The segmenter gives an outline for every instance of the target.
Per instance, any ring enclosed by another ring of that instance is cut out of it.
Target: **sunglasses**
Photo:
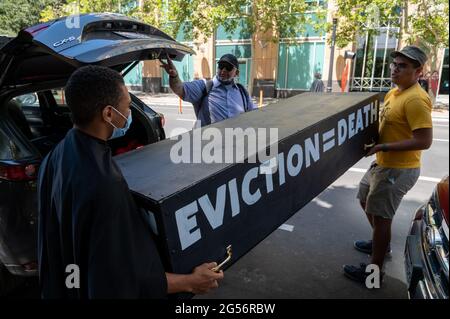
[[[390,67],[393,71],[393,69],[399,69],[397,70],[402,71],[408,68],[409,64],[405,63],[400,63],[392,62],[390,63]]]
[[[233,70],[234,68],[234,66],[228,63],[226,63],[220,62],[222,63],[218,63],[218,68],[220,69],[224,69],[229,72]]]

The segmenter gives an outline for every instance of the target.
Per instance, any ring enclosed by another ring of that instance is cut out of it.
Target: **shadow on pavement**
[[[287,221],[286,223],[294,226],[294,231],[277,230],[225,271],[225,278],[216,291],[204,296],[199,296],[195,298],[222,298],[227,299],[256,298],[273,299],[322,298],[374,298],[387,299],[407,298],[406,285],[404,281],[403,250],[411,219],[415,210],[421,203],[417,201],[404,199],[394,220],[392,232],[392,258],[387,259],[385,269],[386,274],[382,288],[370,290],[363,286],[344,277],[342,270],[344,264],[358,264],[362,262],[369,262],[369,257],[353,249],[353,240],[370,238],[370,227],[356,200],[356,187],[331,186],[318,196],[319,201],[315,200],[311,202]],[[27,278],[21,286],[10,294],[7,298],[39,298],[38,278]]]
[[[372,299],[400,299],[407,298],[407,288],[405,283],[403,250],[412,217],[416,209],[422,203],[419,201],[404,199],[393,222],[391,247],[393,251],[392,258],[388,258],[385,263],[385,277],[381,289],[368,289],[364,286],[345,277],[342,270],[344,263],[357,265],[361,262],[370,263],[369,256],[353,249],[353,241],[361,239],[371,239],[371,228],[356,199],[357,187],[331,186],[318,196],[319,201],[312,201],[285,223],[294,226],[294,231],[290,232],[278,229],[238,261],[225,272],[225,278],[218,289],[209,295],[195,297],[198,298],[222,298],[229,299],[252,298],[299,299],[303,298],[314,299],[335,298],[340,299],[353,298]]]

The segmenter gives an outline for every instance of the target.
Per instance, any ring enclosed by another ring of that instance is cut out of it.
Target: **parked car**
[[[7,277],[9,273],[21,276],[37,276],[36,248],[37,244],[37,206],[36,181],[38,169],[43,158],[65,135],[72,126],[70,111],[64,100],[64,87],[72,72],[83,65],[93,64],[107,66],[125,74],[141,60],[149,60],[168,55],[173,59],[179,61],[187,54],[194,53],[190,48],[179,43],[166,34],[151,26],[119,14],[86,14],[79,17],[80,28],[69,28],[64,18],[36,25],[19,32],[16,38],[0,37],[0,295],[10,288],[8,282],[16,282]],[[153,143],[166,138],[163,127],[164,117],[153,110],[131,93],[133,122],[125,136],[108,141],[114,154],[123,153],[147,144]]]
[[[413,299],[448,299],[449,295],[449,183],[449,177],[447,176],[436,186],[431,197],[427,203],[419,207],[416,212],[407,238],[405,250],[405,266],[409,297]]]

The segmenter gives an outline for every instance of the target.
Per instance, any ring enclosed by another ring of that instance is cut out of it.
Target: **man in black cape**
[[[43,298],[163,298],[169,293],[183,292],[204,293],[218,286],[218,280],[223,279],[223,272],[213,272],[214,263],[206,263],[195,268],[191,275],[165,273],[149,226],[145,222],[131,195],[127,184],[113,159],[107,143],[108,138],[124,135],[131,123],[130,96],[120,74],[108,68],[96,66],[86,66],[75,71],[68,81],[65,93],[68,106],[71,110],[74,126],[65,137],[47,156],[42,163],[39,174],[38,187],[39,213],[38,254],[41,293]]]

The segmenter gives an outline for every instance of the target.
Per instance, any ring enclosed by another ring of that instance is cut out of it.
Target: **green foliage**
[[[340,47],[344,47],[348,44],[356,41],[358,35],[363,35],[367,32],[373,34],[377,33],[377,28],[383,24],[390,23],[391,26],[400,26],[400,17],[401,11],[400,9],[404,0],[392,0],[388,1],[382,0],[336,0],[337,9],[336,13],[337,23],[336,46]]]
[[[194,38],[198,38],[202,34],[205,40],[213,34],[219,25],[225,23],[224,27],[228,30],[232,30],[237,27],[237,23],[236,19],[229,19],[238,15],[234,14],[239,11],[239,5],[246,2],[243,0],[220,0],[216,1],[212,0],[172,0],[170,3],[170,8],[169,19],[174,22],[173,27],[174,33],[177,33],[181,26],[187,34],[188,33],[192,32]],[[185,24],[184,22],[188,21],[191,23]]]
[[[35,24],[39,22],[39,15],[43,8],[55,1],[53,0],[0,0],[0,35],[9,35],[13,36],[17,34],[17,32],[24,28]]]
[[[212,35],[220,25],[228,32],[232,32],[241,26],[246,34],[270,31],[271,39],[276,42],[281,38],[295,38],[306,30],[306,25],[312,25],[315,30],[331,31],[332,24],[326,22],[327,4],[320,6],[313,0],[0,0],[0,34],[14,34],[22,28],[37,23],[39,18],[44,21],[75,13],[102,12],[119,12],[136,18],[159,28],[175,37],[181,29],[186,34],[192,34],[193,38],[200,38],[201,34],[205,40]],[[367,32],[374,34],[380,25],[389,23],[400,28],[400,35],[407,41],[413,43],[419,42],[427,49],[448,47],[448,22],[449,4],[447,0],[336,0],[337,10],[335,14],[338,22],[336,43],[339,48],[355,41],[358,35],[363,35]],[[408,12],[406,23],[402,23],[402,12]],[[310,11],[316,12],[314,20]],[[418,7],[416,11],[411,10],[412,6]]]
[[[273,36],[272,40],[277,41],[281,37],[295,38],[306,29],[306,25],[313,25],[315,30],[325,30],[326,9],[317,5],[317,1],[307,0],[163,0],[55,0],[51,5],[47,6],[41,13],[41,20],[45,21],[69,14],[73,12],[74,5],[78,4],[79,13],[96,12],[120,12],[138,19],[159,28],[175,37],[181,28],[187,34],[192,34],[194,38],[199,38],[201,34],[205,40],[212,35],[219,26],[223,27],[226,32],[233,32],[244,19],[244,32],[251,35],[256,31],[265,32],[271,30]],[[306,11],[314,10],[317,14],[317,19],[313,19]]]
[[[424,46],[429,47],[444,48],[449,46],[449,4],[448,0],[411,0],[410,3],[418,6],[418,10],[409,16],[407,20],[408,22],[408,41],[411,43],[422,43]]]
[[[52,0],[53,3],[49,4],[40,13],[40,21],[46,21],[58,18],[58,17],[81,13],[104,12],[119,12],[124,4],[125,6],[132,1],[128,0],[97,0],[93,1],[85,0]]]
[[[161,29],[167,32],[168,12],[167,2],[164,0],[153,0],[151,1],[136,1],[137,5],[130,8],[130,9],[127,13],[127,15],[131,16],[141,21]]]
[[[314,29],[319,30],[325,30],[325,25],[326,10],[316,5],[316,1],[296,0],[215,0],[192,0],[188,1],[184,0],[171,0],[171,6],[170,19],[176,22],[174,28],[176,30],[182,25],[183,21],[190,20],[190,25],[186,26],[185,31],[194,33],[194,37],[203,34],[205,39],[213,34],[218,27],[222,26],[226,32],[233,32],[238,26],[243,27],[242,33],[249,34],[271,31],[273,41],[277,41],[282,37],[294,38],[306,30],[306,25],[313,25]],[[307,10],[316,12],[318,19],[313,20]],[[243,25],[239,24],[244,21]]]
[[[338,29],[336,39],[337,47],[343,47],[357,39],[358,34],[363,36],[366,32],[377,33],[377,27],[389,22],[391,26],[397,26],[400,30],[399,36],[410,43],[420,43],[429,49],[436,48],[448,47],[449,27],[449,5],[448,0],[392,0],[388,1],[382,0],[335,0],[338,8],[336,15],[338,22]],[[407,14],[406,24],[402,22],[402,15],[406,12]]]

